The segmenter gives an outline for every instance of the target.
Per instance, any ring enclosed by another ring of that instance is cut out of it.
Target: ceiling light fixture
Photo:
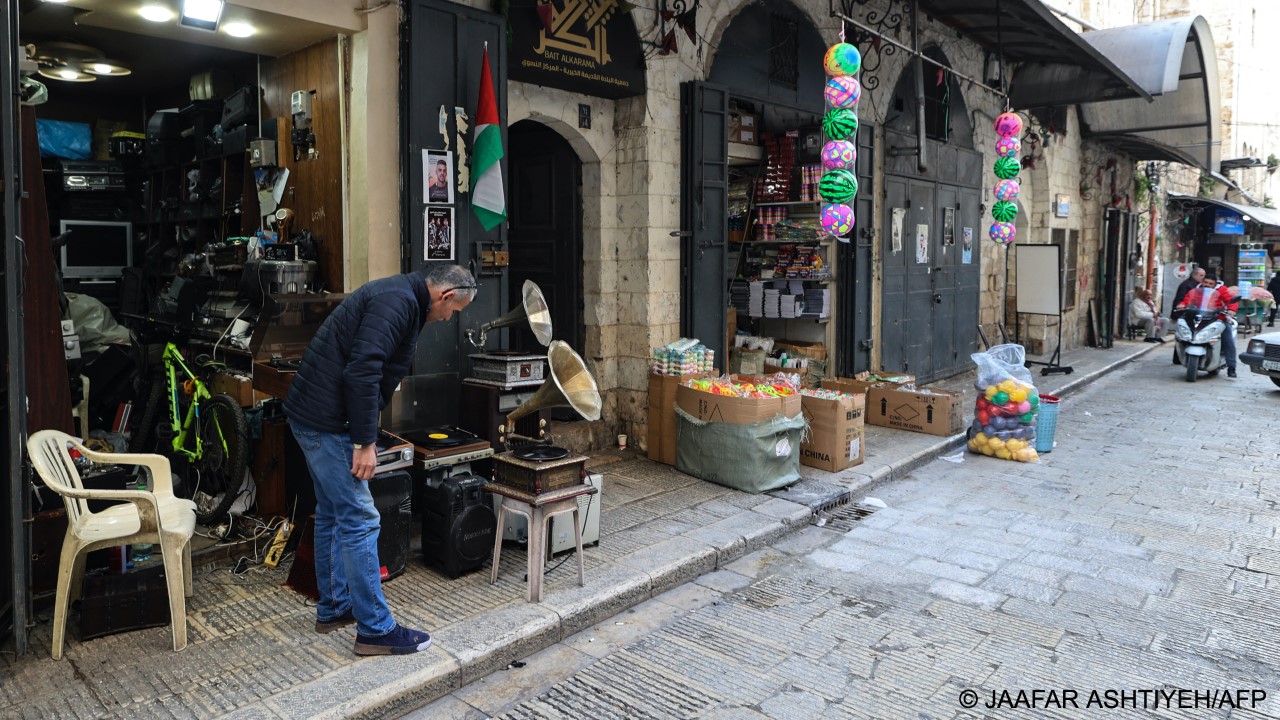
[[[223,30],[228,34],[234,37],[241,38],[246,38],[256,34],[256,29],[252,26],[246,23],[240,22],[231,22],[223,26]]]
[[[92,82],[96,80],[94,76],[80,71],[77,67],[68,64],[63,66],[41,66],[38,71],[39,75],[54,80],[69,82]]]
[[[131,74],[131,69],[117,61],[99,58],[86,61],[83,71],[90,74],[100,76],[123,76]]]
[[[211,31],[216,31],[218,26],[225,3],[224,0],[182,0],[181,10],[180,25],[197,29]]]
[[[158,5],[148,5],[143,7],[139,10],[139,14],[145,19],[152,22],[167,22],[173,19],[175,15],[173,11],[167,7]]]

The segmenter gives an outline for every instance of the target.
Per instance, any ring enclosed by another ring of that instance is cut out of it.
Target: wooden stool
[[[549,520],[558,514],[573,513],[579,582],[580,587],[586,583],[582,550],[582,528],[578,502],[579,497],[596,493],[597,487],[585,484],[561,488],[536,495],[499,483],[487,483],[483,489],[497,496],[499,507],[490,581],[493,585],[497,580],[506,514],[512,511],[528,518],[528,588],[527,597],[529,602],[541,602]]]

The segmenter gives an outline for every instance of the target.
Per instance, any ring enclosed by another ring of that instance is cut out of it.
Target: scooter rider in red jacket
[[[1232,295],[1226,285],[1219,285],[1216,275],[1208,274],[1202,280],[1200,286],[1189,291],[1177,309],[1181,310],[1202,308],[1206,310],[1225,310],[1230,319],[1222,336],[1224,358],[1227,365],[1227,378],[1237,378],[1236,365],[1237,356],[1234,333],[1234,318],[1238,308],[1238,299]]]

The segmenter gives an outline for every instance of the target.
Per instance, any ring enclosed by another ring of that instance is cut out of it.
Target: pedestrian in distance
[[[1172,307],[1179,308],[1187,294],[1192,290],[1200,286],[1207,272],[1202,268],[1197,267],[1193,269],[1189,277],[1180,284],[1177,289],[1172,303]]]
[[[416,272],[374,280],[360,287],[336,307],[310,341],[283,405],[291,428],[306,458],[315,489],[314,549],[318,592],[316,632],[327,633],[356,624],[354,651],[357,655],[409,654],[429,647],[430,634],[397,624],[382,593],[377,545],[381,521],[367,482],[375,473],[379,415],[412,365],[419,337],[428,322],[447,321],[471,302],[477,291],[475,279],[466,268],[451,264],[434,266],[427,274]]]
[[[1279,267],[1269,280],[1267,290],[1274,298],[1267,325],[1269,327],[1274,327],[1277,313],[1277,308],[1280,307],[1280,269]]]
[[[1144,341],[1154,343],[1163,343],[1167,320],[1160,316],[1156,308],[1151,290],[1143,289],[1137,293],[1130,306],[1130,315],[1129,324],[1135,327],[1140,326],[1144,327],[1146,332]]]

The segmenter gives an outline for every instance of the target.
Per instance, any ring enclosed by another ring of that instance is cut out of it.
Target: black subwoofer
[[[375,475],[369,482],[369,487],[381,518],[381,527],[378,542],[378,554],[384,582],[403,573],[407,565],[410,547],[412,520],[411,498],[412,492],[412,479],[408,471],[394,471]]]
[[[424,562],[439,568],[452,578],[480,568],[492,553],[496,529],[496,522],[490,495],[482,489],[488,480],[469,473],[461,473],[447,478],[429,480],[423,494],[422,521],[422,542]]]

